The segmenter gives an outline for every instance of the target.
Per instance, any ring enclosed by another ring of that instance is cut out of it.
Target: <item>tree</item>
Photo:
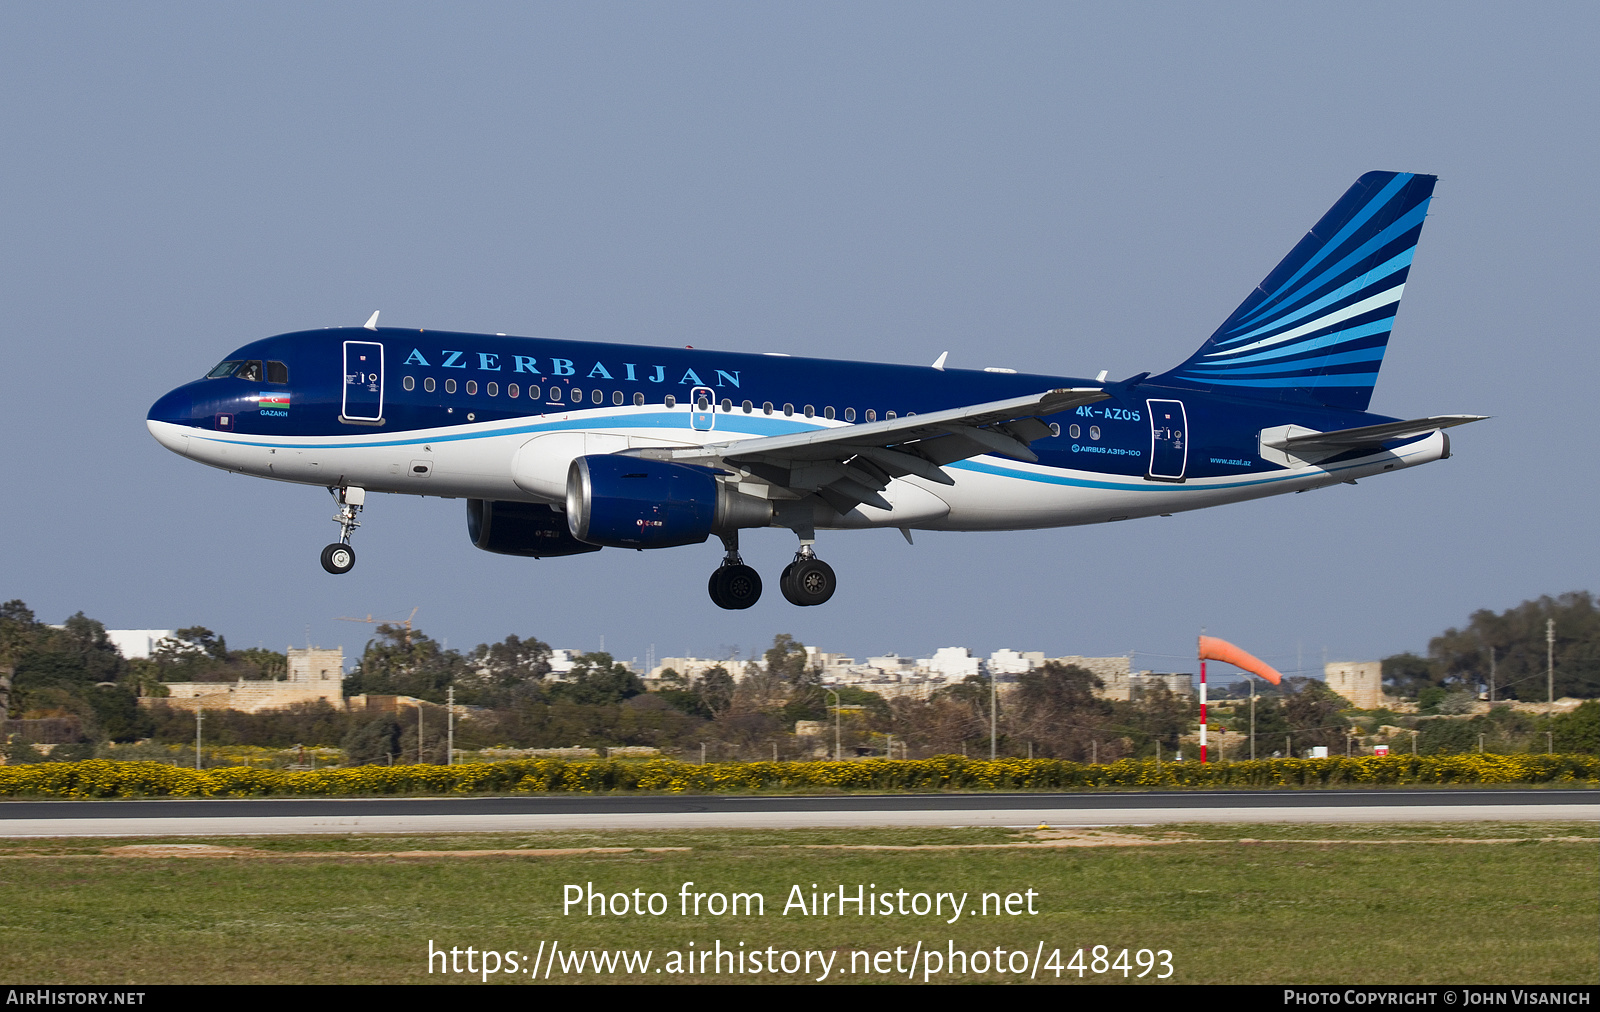
[[[401,625],[380,624],[374,639],[369,642],[355,671],[346,680],[346,693],[407,695],[437,703],[445,702],[446,691],[466,670],[466,663],[459,652],[448,650],[418,630],[409,630]]]
[[[402,727],[393,714],[384,714],[353,728],[341,741],[346,765],[361,765],[385,762],[402,755]],[[416,748],[413,741],[413,755]]]
[[[457,694],[458,701],[497,708],[511,705],[517,698],[544,698],[543,681],[550,672],[551,649],[547,644],[535,638],[522,639],[512,634],[500,643],[479,645],[469,654]]]
[[[581,654],[575,661],[567,682],[556,685],[549,691],[552,698],[583,705],[615,705],[646,690],[643,681],[625,665],[614,661],[610,654],[602,652]]]
[[[1098,757],[1103,761],[1120,757],[1132,745],[1110,720],[1113,710],[1111,703],[1096,696],[1095,690],[1103,687],[1103,681],[1083,667],[1048,661],[1043,666],[1020,675],[1006,722],[1008,733],[1013,741],[1033,742],[1036,754],[1083,761]]]
[[[1556,597],[1544,596],[1498,614],[1486,609],[1473,613],[1464,629],[1452,628],[1429,642],[1429,660],[1434,673],[1430,683],[1477,692],[1477,685],[1489,683],[1492,651],[1497,698],[1544,699],[1547,692],[1547,622],[1554,621],[1554,688],[1556,696],[1594,697],[1600,694],[1600,607],[1590,592],[1567,592]]]
[[[808,656],[805,646],[788,634],[779,634],[774,637],[773,646],[764,653],[764,667],[767,672],[781,679],[793,688],[800,689],[820,684],[821,669],[807,665]]]
[[[732,676],[719,664],[704,672],[695,684],[695,691],[708,710],[715,716],[725,712],[731,707],[735,686]]]

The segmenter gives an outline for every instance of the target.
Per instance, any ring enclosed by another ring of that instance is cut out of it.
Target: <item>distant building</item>
[[[173,630],[161,630],[145,629],[143,630],[106,630],[106,637],[118,650],[125,659],[148,659],[162,640],[174,638]]]
[[[169,694],[165,697],[144,697],[139,700],[142,706],[167,706],[190,710],[202,708],[235,710],[252,713],[286,708],[294,704],[324,701],[337,708],[344,708],[342,649],[291,648],[287,650],[287,678],[283,680],[238,680],[234,682],[175,682],[163,683]]]
[[[761,666],[755,662],[728,660],[719,660],[688,657],[662,657],[646,677],[651,683],[658,683],[664,671],[669,668],[690,683],[700,678],[708,671],[720,666],[738,683]]]
[[[1045,660],[1043,652],[1020,652],[1007,648],[994,651],[988,659],[987,665],[989,672],[996,675],[1011,674],[1021,674],[1043,666]]]
[[[967,647],[944,647],[938,649],[931,658],[920,660],[918,665],[931,677],[938,677],[950,681],[959,681],[967,677],[976,676],[982,673],[983,661],[979,658],[973,657]]]
[[[1324,674],[1328,687],[1346,699],[1355,707],[1361,709],[1375,709],[1383,706],[1382,691],[1382,666],[1380,661],[1361,662],[1331,662],[1324,665]]]

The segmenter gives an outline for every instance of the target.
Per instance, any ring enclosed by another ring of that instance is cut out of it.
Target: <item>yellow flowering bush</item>
[[[233,765],[201,771],[154,761],[118,762],[104,760],[0,766],[0,796],[71,798],[165,797],[366,796],[425,794],[664,792],[685,793],[816,790],[848,791],[1041,790],[1244,787],[1281,788],[1419,784],[1600,784],[1600,757],[1585,755],[1465,755],[1332,757],[1325,759],[1270,759],[1202,764],[1126,759],[1098,766],[1051,759],[973,759],[957,756],[904,760],[715,763],[699,764],[659,758],[644,762],[542,758],[443,766],[415,764],[292,771]]]

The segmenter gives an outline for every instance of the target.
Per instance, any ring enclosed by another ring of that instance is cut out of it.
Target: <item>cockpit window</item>
[[[288,366],[284,363],[277,361],[269,361],[265,362],[266,370],[266,379],[268,383],[279,384],[287,384],[289,380]]]
[[[235,369],[241,365],[241,360],[227,360],[222,362],[210,371],[206,376],[207,379],[214,378],[222,378],[232,375]]]
[[[262,379],[262,362],[258,360],[251,360],[243,363],[235,374],[236,378],[259,383]]]

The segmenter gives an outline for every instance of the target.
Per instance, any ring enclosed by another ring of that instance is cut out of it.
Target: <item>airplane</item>
[[[797,552],[778,580],[784,598],[797,606],[820,606],[834,594],[838,578],[814,550],[818,531],[875,528],[933,531],[1003,531],[1104,523],[1174,513],[1345,483],[1450,457],[1447,429],[1485,416],[1443,415],[1401,420],[1367,411],[1437,177],[1373,171],[1362,175],[1196,352],[1172,370],[1114,381],[947,366],[948,351],[927,367],[378,326],[376,311],[364,326],[284,333],[239,347],[203,376],[160,397],[147,414],[154,439],[178,454],[226,471],[327,488],[337,502],[340,539],[321,552],[325,571],[346,574],[356,562],[351,538],[370,491],[465,499],[471,544],[490,552],[543,559],[615,548],[645,550],[721,541],[724,557],[707,582],[711,600],[724,609],[748,609],[762,596],[761,576],[739,555],[740,531],[776,526],[797,536]]]

